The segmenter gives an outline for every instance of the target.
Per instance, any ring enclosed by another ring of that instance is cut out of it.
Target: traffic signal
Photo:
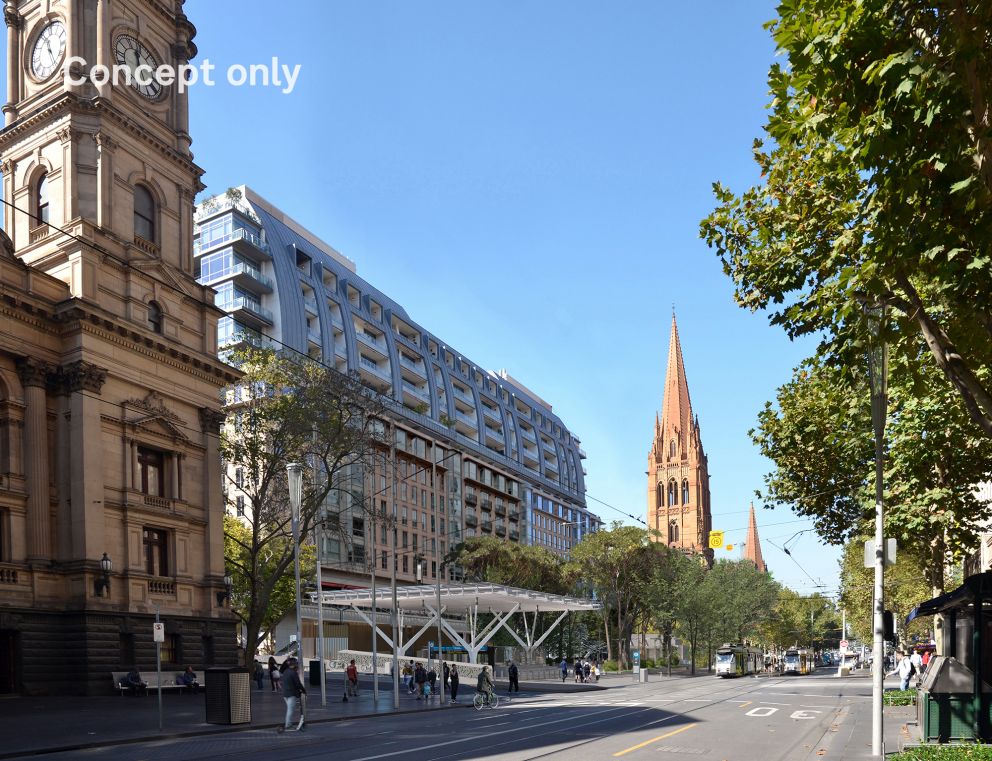
[[[896,644],[896,636],[893,612],[889,610],[885,610],[883,613],[883,639],[893,644]]]

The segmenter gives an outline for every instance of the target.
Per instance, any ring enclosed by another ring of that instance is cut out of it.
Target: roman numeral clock
[[[117,37],[114,45],[115,57],[117,64],[128,67],[132,73],[132,87],[141,95],[152,100],[157,99],[162,93],[162,85],[153,78],[152,74],[159,64],[154,55],[150,50],[134,37],[129,34],[122,34]],[[138,81],[136,71],[139,66],[149,67],[141,72],[144,83]]]

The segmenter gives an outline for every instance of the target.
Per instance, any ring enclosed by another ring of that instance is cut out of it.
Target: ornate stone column
[[[201,407],[199,414],[205,449],[203,467],[203,483],[201,489],[202,508],[206,519],[206,543],[207,549],[206,566],[203,570],[204,578],[222,578],[225,571],[223,518],[225,511],[224,499],[221,489],[221,470],[223,466],[219,451],[219,435],[225,416],[221,411],[207,407]]]
[[[17,361],[17,371],[24,389],[25,403],[24,445],[23,454],[27,500],[26,542],[28,562],[47,561],[51,559],[52,542],[50,512],[49,456],[46,389],[51,368],[48,364],[26,356]]]
[[[69,455],[71,522],[70,531],[72,557],[78,560],[99,560],[106,547],[106,532],[103,501],[105,494],[103,463],[105,440],[102,428],[100,392],[106,379],[106,370],[81,360],[65,365],[61,370],[63,392],[69,396]]]
[[[20,55],[19,44],[21,20],[17,10],[17,0],[5,0],[3,11],[4,19],[7,26],[7,50],[8,54],[7,67],[7,95],[8,99],[2,109],[5,117],[5,125],[9,127],[18,117],[17,103],[20,99],[19,86],[19,73],[21,69],[19,61]]]

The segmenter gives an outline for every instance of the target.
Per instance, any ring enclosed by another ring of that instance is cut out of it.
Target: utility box
[[[648,683],[648,670],[645,668],[640,668],[638,675],[638,681],[641,683]]]
[[[974,674],[970,669],[952,657],[937,656],[929,664],[919,688],[917,702],[918,723],[924,742],[976,741],[976,722],[980,708],[974,696]],[[986,714],[992,704],[992,688],[983,683],[983,691],[986,695]]]
[[[239,667],[237,668],[210,668],[205,671],[205,691],[206,723],[217,724],[242,724],[251,722],[250,693],[251,675],[248,669]]]
[[[310,686],[320,686],[323,673],[322,664],[320,660],[309,660],[309,682]]]

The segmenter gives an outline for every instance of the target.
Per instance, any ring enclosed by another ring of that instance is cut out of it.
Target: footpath
[[[0,699],[0,729],[5,740],[0,745],[0,759],[28,759],[52,753],[127,745],[134,743],[273,728],[282,725],[286,708],[280,693],[273,692],[266,681],[261,691],[252,683],[250,724],[206,724],[205,696],[167,692],[162,695],[162,726],[159,730],[158,698],[153,690],[146,696],[68,697],[15,697]],[[392,684],[388,677],[380,677],[378,699],[374,699],[370,674],[361,677],[359,697],[343,702],[343,679],[338,673],[327,677],[327,706],[322,706],[319,686],[308,685],[307,720],[309,724],[430,711],[471,708],[475,684],[462,683],[457,704],[440,704],[438,698],[418,701],[401,686],[399,708],[394,710]],[[870,758],[871,741],[871,711],[862,710],[831,728],[824,740],[823,760]],[[567,693],[600,693],[638,686],[629,675],[604,675],[597,684],[575,684],[570,677],[565,683],[557,680],[521,682],[520,698]],[[913,726],[905,727],[916,715],[913,707],[885,708],[885,742],[887,755],[894,753],[906,742],[913,742]],[[670,677],[650,673],[650,685],[714,678],[702,671],[695,676],[676,674]],[[505,695],[507,683],[497,681],[498,692]]]

